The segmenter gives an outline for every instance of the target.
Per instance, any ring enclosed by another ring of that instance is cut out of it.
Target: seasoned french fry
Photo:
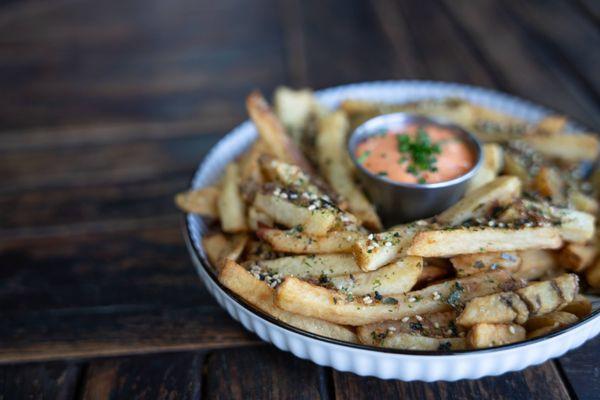
[[[466,192],[467,195],[476,189],[494,180],[502,169],[504,162],[504,152],[502,147],[496,143],[487,143],[483,145],[483,163],[480,169],[471,180],[468,185]]]
[[[463,327],[455,325],[456,312],[452,310],[448,311],[419,316],[419,318],[414,317],[406,317],[401,320],[380,322],[357,327],[356,332],[360,342],[367,344],[376,344],[383,338],[390,334],[399,333],[407,333],[415,335],[420,335],[428,337],[449,338],[465,334],[466,332]]]
[[[560,251],[559,255],[560,265],[569,270],[575,272],[581,272],[592,265],[598,253],[598,247],[594,244],[583,244],[569,243]]]
[[[244,153],[239,159],[238,164],[239,164],[240,180],[243,182],[249,180],[254,181],[259,184],[263,181],[258,161],[261,156],[265,156],[269,154],[269,150],[263,140],[259,139],[252,144],[249,150]]]
[[[219,217],[217,202],[220,192],[218,188],[213,186],[203,188],[179,193],[175,196],[175,204],[183,211],[198,214],[206,217],[217,218]]]
[[[584,161],[590,161],[595,160],[598,155],[598,139],[596,135],[590,134],[576,133],[578,134],[562,134],[540,135],[531,135],[523,138],[524,141],[535,150],[547,157],[555,158],[567,161],[577,162]]]
[[[514,324],[495,324],[481,323],[472,327],[467,336],[467,341],[470,348],[485,348],[499,346],[525,340],[526,336],[526,331],[522,326]]]
[[[492,252],[503,252],[537,248],[561,248],[562,242],[558,230],[553,227],[528,227],[516,229],[480,227],[471,228],[458,228],[449,230],[427,231],[417,233],[406,253],[412,255],[427,257],[452,257],[453,255]]]
[[[205,249],[210,262],[217,271],[221,270],[226,260],[237,261],[244,250],[249,238],[246,233],[236,234],[229,238],[222,234],[219,233],[207,236],[203,238],[203,246]]]
[[[264,212],[260,211],[252,205],[248,207],[247,218],[249,228],[254,231],[257,231],[266,227],[273,227],[274,223],[273,219],[268,215]]]
[[[352,252],[360,268],[366,271],[373,271],[401,256],[406,248],[411,244],[414,235],[420,230],[425,228],[421,225],[417,223],[396,226],[392,230],[376,234],[371,234],[366,237],[356,241],[352,247]]]
[[[549,326],[556,328],[563,327],[570,325],[577,322],[578,320],[577,316],[568,312],[562,311],[556,311],[540,316],[536,316],[529,319],[524,325],[527,331],[531,332],[544,327]]]
[[[458,277],[463,277],[486,271],[494,270],[499,268],[514,272],[519,269],[521,262],[520,256],[515,252],[489,252],[485,253],[465,254],[452,257],[450,260],[455,270]]]
[[[269,150],[270,154],[274,154],[281,158],[285,161],[292,164],[298,165],[301,169],[310,174],[314,173],[313,169],[302,153],[286,133],[283,125],[271,109],[269,105],[260,92],[256,91],[250,94],[246,100],[246,104],[247,110],[259,133]]]
[[[256,234],[262,239],[267,242],[277,251],[299,254],[303,254],[310,253],[314,254],[333,253],[349,253],[355,241],[365,236],[363,233],[351,231],[329,231],[326,236],[313,237],[297,230],[297,229],[286,230],[270,229],[259,229]]]
[[[598,201],[594,198],[585,194],[578,190],[570,190],[568,196],[568,203],[576,210],[595,215],[597,214],[600,208]]]
[[[457,226],[468,220],[484,216],[494,207],[504,206],[508,205],[521,195],[521,182],[517,177],[511,176],[502,176],[473,191],[448,209],[440,214],[436,218],[437,222],[451,226]]]
[[[347,119],[342,111],[337,111],[322,119],[320,124],[316,142],[317,157],[320,169],[331,186],[348,201],[350,211],[358,217],[366,227],[376,230],[380,230],[382,226],[377,213],[362,191],[354,181],[348,160],[345,144],[346,134],[349,128]]]
[[[235,233],[247,230],[245,205],[241,197],[239,189],[239,172],[237,164],[231,163],[226,166],[225,174],[222,185],[221,194],[217,201],[222,231],[230,233]]]
[[[273,289],[266,283],[257,279],[250,273],[241,266],[230,260],[225,263],[225,264],[219,276],[219,281],[246,301],[266,313],[290,325],[319,335],[349,342],[357,342],[356,334],[351,330],[345,327],[321,320],[287,312],[276,307],[273,302]]]
[[[585,271],[585,274],[586,280],[589,285],[594,288],[600,288],[600,259],[599,259],[590,267]]]
[[[539,279],[543,277],[552,277],[557,274],[558,274],[559,266],[556,256],[552,250],[532,249],[530,250],[521,251],[517,253],[521,259],[521,264],[519,270],[514,273],[515,277],[527,280],[529,281]]]
[[[405,258],[397,260],[373,272],[367,272],[353,273],[343,276],[335,276],[329,279],[329,283],[336,289],[358,296],[362,296],[376,292],[380,295],[387,295],[397,293],[405,293],[412,289],[418,280],[423,268],[423,259],[419,257],[405,257]],[[352,257],[348,256],[352,259],[352,264],[356,266]]]
[[[514,322],[522,325],[529,318],[529,312],[526,304],[520,298],[517,294],[510,292],[503,292],[476,298],[468,302],[465,308],[456,320],[457,324],[467,327],[473,326],[479,323],[505,324]]]
[[[327,203],[321,202],[319,208],[315,205],[304,206],[288,199],[286,193],[286,198],[273,194],[257,193],[254,202],[254,206],[259,210],[266,214],[276,222],[291,228],[300,226],[306,234],[318,236],[324,236],[331,230],[336,223],[336,220],[339,213],[337,209],[329,207]]]
[[[499,291],[511,290],[522,286],[522,283],[514,279],[504,270],[465,278],[443,282],[417,291],[385,297],[380,301],[374,301],[372,297],[356,299],[350,294],[344,294],[308,283],[293,277],[286,278],[276,291],[275,303],[285,310],[342,324],[358,326],[386,320],[397,320],[405,317],[427,314],[449,310],[454,306],[459,306],[472,298],[489,294]]]
[[[528,170],[523,161],[514,153],[509,151],[504,151],[504,166],[503,170],[505,174],[518,177],[522,182],[523,184],[527,184],[531,178]]]
[[[556,310],[562,306],[572,302],[577,294],[579,289],[578,276],[573,274],[565,274],[556,278],[546,281],[531,283],[524,288],[517,290],[517,293],[527,305],[532,317],[549,313]]]
[[[544,135],[557,134],[562,132],[566,127],[567,122],[567,118],[563,116],[559,115],[551,115],[540,120],[534,128],[534,133],[537,134]]]
[[[445,351],[466,349],[467,346],[465,338],[438,338],[415,335],[408,333],[383,334],[383,333],[375,337],[370,342],[363,343],[380,347],[397,349],[433,351],[434,350]]]
[[[434,281],[442,279],[448,276],[451,268],[447,268],[443,266],[429,264],[426,262],[420,275],[416,285],[421,286],[429,283]]]
[[[303,139],[302,137],[312,115],[320,113],[320,107],[315,98],[312,90],[308,89],[295,90],[285,87],[278,87],[274,94],[274,108],[277,115],[287,130],[297,143],[302,143]]]
[[[299,192],[315,195],[322,197],[324,194],[320,188],[313,184],[311,177],[296,165],[289,164],[270,156],[266,156],[262,155],[258,160],[259,165],[264,174],[269,178],[269,180],[278,182],[286,187],[290,187]]]
[[[586,316],[591,313],[592,309],[592,305],[589,299],[587,299],[584,295],[578,294],[573,301],[560,308],[560,310],[576,315],[578,318],[582,318]]]
[[[532,184],[533,188],[542,196],[550,199],[553,204],[562,204],[566,202],[565,191],[565,183],[562,177],[555,168],[543,166],[534,178]]]
[[[278,274],[283,277],[292,275],[304,279],[312,277],[317,278],[322,277],[328,281],[340,275],[354,274],[362,272],[355,262],[352,256],[348,254],[324,254],[322,255],[294,256],[284,257],[268,260],[253,261],[244,265],[249,267],[256,265],[262,270]]]

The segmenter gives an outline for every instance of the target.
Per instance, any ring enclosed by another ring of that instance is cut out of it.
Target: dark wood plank
[[[593,127],[600,127],[600,118],[597,105],[586,90],[581,87],[581,82],[563,70],[553,55],[545,51],[514,19],[501,3],[494,0],[486,0],[475,2],[442,0],[447,12],[457,25],[467,33],[479,51],[496,67],[496,71],[501,74],[501,80],[507,83],[503,90],[527,97],[533,100],[567,114]]]
[[[405,398],[410,399],[490,399],[531,400],[570,399],[568,393],[552,363],[548,362],[540,366],[530,367],[522,372],[508,373],[498,377],[491,377],[470,381],[466,380],[449,383],[439,382],[433,383],[415,382],[385,381],[374,378],[362,378],[354,374],[334,372],[334,383],[336,399],[350,399],[354,400],[367,399]]]
[[[123,358],[95,361],[91,362],[83,378],[82,399],[88,400],[117,399],[163,399],[167,400],[184,399],[199,399],[201,395],[202,371],[205,353],[180,353],[174,354]]]
[[[596,337],[585,344],[580,348],[574,351],[569,352],[558,360],[558,365],[573,391],[579,399],[596,399],[600,398],[600,364],[598,361],[600,358],[600,337]]]
[[[55,362],[57,363],[33,364],[28,364],[13,366],[6,366],[0,367],[0,399],[4,400],[19,399],[45,399],[68,400],[75,398],[81,366],[75,363]]]
[[[210,399],[318,399],[327,396],[323,393],[322,376],[323,370],[314,364],[300,359],[269,346],[262,346],[240,349],[231,349],[216,351],[210,355],[206,364],[207,375],[206,392],[206,397]]]
[[[600,79],[595,66],[600,65],[600,32],[594,24],[577,10],[575,3],[565,0],[553,0],[549,1],[535,0],[526,2],[517,1],[503,2],[511,12],[515,20],[528,31],[547,52],[551,53],[565,71],[581,81],[581,87],[589,91],[592,98],[594,95],[598,104],[598,93],[600,89]]]
[[[311,87],[319,88],[352,82],[388,79],[401,76],[406,77],[416,77],[416,69],[405,64],[398,65],[391,48],[385,39],[384,34],[378,29],[379,21],[374,11],[368,2],[357,0],[346,1],[342,0],[310,0],[302,2],[302,18],[308,74],[307,82]]]
[[[207,292],[195,272],[182,240],[177,218],[172,228],[159,227],[140,229],[138,224],[119,232],[113,226],[107,233],[92,235],[74,234],[51,238],[3,240],[0,244],[0,303],[2,307],[3,322],[0,326],[0,361],[35,360],[176,350],[209,348],[254,343],[258,340],[245,331],[222,310]]]
[[[281,51],[283,45],[275,0],[259,0],[251,5],[232,0],[221,1],[216,4],[191,0],[161,1],[133,0],[111,4],[101,4],[87,0],[60,2],[51,7],[36,6],[30,3],[3,9],[0,18],[0,84],[3,94],[0,100],[0,123],[2,128],[92,124],[128,121],[161,121],[201,117],[214,108],[239,118],[243,115],[244,94],[256,86],[269,90],[284,79],[284,66]]]
[[[497,86],[494,75],[487,69],[485,64],[478,54],[472,51],[449,20],[437,1],[431,0],[426,0],[418,2],[399,2],[391,0],[373,0],[373,6],[381,22],[381,27],[386,34],[387,39],[394,50],[394,54],[398,64],[405,63],[413,64],[415,69],[419,72],[416,76],[421,78],[468,83],[491,87]],[[440,46],[440,38],[444,38],[444,44]],[[398,71],[400,78],[402,72]]]

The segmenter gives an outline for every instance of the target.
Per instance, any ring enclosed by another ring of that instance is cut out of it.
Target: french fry
[[[322,197],[325,193],[312,182],[312,178],[296,165],[289,164],[270,156],[262,155],[258,160],[260,168],[270,181],[276,181],[286,187],[291,187],[302,194],[304,192]]]
[[[205,217],[218,218],[219,216],[217,202],[218,197],[219,199],[220,192],[218,188],[213,186],[209,186],[204,188],[178,193],[175,198],[175,204],[183,211],[198,214]]]
[[[495,324],[481,323],[472,327],[467,336],[467,342],[470,348],[486,348],[499,346],[525,340],[526,336],[526,331],[522,326],[514,324]]]
[[[259,139],[254,142],[248,151],[247,151],[240,157],[238,162],[240,174],[240,181],[245,182],[243,181],[251,180],[261,184],[263,181],[259,165],[259,158],[269,154],[269,150],[263,140]]]
[[[595,288],[600,288],[600,259],[596,260],[594,264],[585,271],[585,275],[587,283],[592,287]]]
[[[522,159],[518,155],[513,152],[509,151],[504,151],[504,166],[503,171],[505,174],[518,177],[522,182],[524,184],[528,184],[531,179],[529,172]]]
[[[562,134],[540,135],[532,135],[524,137],[523,140],[536,151],[547,157],[560,159],[566,161],[572,162],[591,161],[595,160],[598,155],[598,139],[596,135],[590,134],[576,133],[578,134]]]
[[[429,337],[446,338],[455,337],[466,333],[463,327],[455,325],[456,311],[448,311],[424,315],[418,318],[414,317],[406,317],[401,320],[393,321],[385,321],[361,326],[357,327],[356,332],[360,342],[367,344],[376,344],[383,338],[390,334],[399,333],[405,333]]]
[[[519,270],[513,273],[515,277],[527,280],[527,281],[539,279],[545,277],[552,277],[558,274],[559,268],[557,257],[553,251],[540,249],[532,249],[518,252],[521,262]]]
[[[229,233],[235,233],[247,230],[245,205],[241,197],[239,189],[239,170],[237,164],[231,163],[226,167],[220,195],[217,202],[222,230]]]
[[[302,153],[286,133],[284,127],[260,92],[254,91],[247,97],[246,102],[247,111],[255,125],[260,136],[265,143],[269,150],[270,154],[274,154],[281,158],[288,163],[298,165],[305,173],[313,174],[314,170]]]
[[[578,190],[571,190],[568,194],[568,202],[571,207],[579,211],[585,212],[593,215],[597,214],[600,208],[597,200],[591,196],[585,194]]]
[[[334,190],[344,197],[348,202],[350,211],[358,217],[365,226],[375,230],[380,230],[382,225],[374,208],[354,181],[348,160],[348,156],[345,148],[346,134],[349,129],[348,122],[343,111],[337,111],[324,118],[320,122],[316,143],[317,158],[319,163],[319,167]]]
[[[351,231],[329,231],[326,236],[321,236],[317,237],[308,235],[295,229],[288,230],[268,229],[259,229],[256,234],[262,239],[267,242],[277,251],[299,254],[303,254],[310,253],[314,254],[333,253],[349,253],[355,241],[365,236],[363,233]]]
[[[312,277],[317,278],[322,277],[328,281],[340,275],[354,274],[362,272],[355,262],[352,256],[348,254],[324,254],[322,255],[294,256],[284,257],[268,260],[254,261],[243,265],[248,267],[255,265],[263,270],[278,274],[283,277],[292,275],[304,279]]]
[[[522,301],[518,295],[512,292],[503,292],[475,298],[467,303],[464,309],[457,319],[456,323],[466,327],[470,327],[480,323],[504,324],[513,323],[523,324],[529,318],[529,312],[526,304]]]
[[[436,217],[436,221],[442,224],[452,226],[456,226],[461,224],[467,220],[485,216],[494,207],[500,207],[508,205],[521,195],[521,182],[517,177],[511,176],[502,176],[473,191],[448,209],[443,212]]]
[[[466,191],[466,195],[472,192],[476,189],[494,180],[502,169],[504,162],[504,152],[502,147],[496,143],[487,143],[483,145],[483,163],[480,169],[469,183]]]
[[[359,326],[386,320],[396,320],[407,317],[445,311],[463,304],[472,298],[489,294],[499,291],[511,290],[522,286],[522,283],[514,279],[504,270],[465,278],[443,282],[417,291],[385,297],[380,301],[374,301],[372,297],[356,299],[350,294],[345,294],[308,283],[294,277],[286,277],[276,291],[275,302],[279,307],[291,312],[322,319],[341,324]]]
[[[540,316],[536,316],[531,318],[526,322],[524,326],[530,332],[545,327],[550,326],[554,328],[565,327],[572,324],[577,322],[578,320],[577,316],[568,312],[562,311],[556,311]]]
[[[262,311],[283,322],[300,329],[323,336],[349,342],[357,342],[356,334],[351,330],[345,327],[321,320],[307,317],[287,312],[276,307],[273,302],[273,289],[266,283],[257,279],[250,273],[241,266],[230,260],[225,263],[225,264],[219,276],[219,281],[246,301]]]
[[[276,222],[291,228],[300,226],[306,234],[317,236],[323,236],[334,227],[339,211],[333,208],[327,207],[326,203],[318,208],[312,205],[306,207],[275,194],[257,193],[254,202],[254,206],[259,210],[266,214]]]
[[[563,178],[555,168],[543,166],[534,178],[532,184],[533,188],[542,196],[551,200],[551,203],[556,204],[563,204],[566,202],[565,191],[565,186],[566,182],[564,182]]]
[[[592,265],[598,253],[598,249],[595,244],[583,244],[569,243],[559,252],[559,260],[562,267],[574,272],[581,272]]]
[[[402,255],[405,250],[410,244],[415,234],[420,230],[425,228],[416,222],[415,224],[398,225],[389,231],[376,234],[371,234],[366,237],[356,241],[352,247],[352,252],[360,268],[366,271],[373,271],[389,263]]]
[[[469,228],[459,228],[448,230],[425,231],[417,233],[405,254],[426,257],[450,257],[461,254],[466,254],[492,252],[504,252],[537,248],[559,248],[563,244],[558,230],[553,227],[534,227],[514,229],[483,227],[473,227]]]
[[[549,313],[573,301],[579,290],[578,275],[570,274],[564,274],[551,280],[531,283],[527,286],[516,291],[519,296],[527,305],[532,317]]]
[[[423,259],[419,257],[407,257],[395,261],[373,272],[354,272],[348,275],[340,276],[335,276],[329,279],[329,283],[336,289],[358,296],[362,296],[376,292],[380,295],[384,295],[407,292],[413,288],[418,280],[423,268]],[[352,264],[356,266],[352,257],[348,256],[352,259]]]
[[[449,275],[449,269],[443,266],[437,265],[431,265],[426,262],[421,273],[417,282],[416,286],[422,286],[429,283],[445,278]]]
[[[465,338],[438,338],[415,335],[408,333],[396,333],[394,334],[380,334],[381,336],[377,337],[368,344],[380,347],[398,349],[431,351],[438,350],[442,352],[445,351],[467,349],[467,344]]]
[[[237,261],[240,257],[249,239],[248,235],[243,233],[234,235],[229,238],[222,234],[219,233],[203,237],[203,246],[205,249],[210,262],[217,272],[220,271],[227,259],[228,260]]]
[[[565,130],[567,122],[567,118],[563,116],[559,115],[552,115],[542,119],[538,122],[534,128],[534,133],[537,134],[543,135],[558,134]]]
[[[589,299],[584,296],[585,295],[578,294],[573,301],[560,308],[559,307],[560,311],[564,311],[575,315],[579,318],[582,318],[590,314],[592,310],[592,305]]]
[[[320,107],[315,98],[312,90],[308,89],[295,90],[285,87],[278,87],[274,94],[274,108],[277,115],[287,130],[297,143],[302,143],[307,124],[313,115],[320,113]]]
[[[452,265],[456,271],[457,277],[462,277],[472,275],[481,272],[494,270],[499,268],[514,272],[519,269],[521,262],[520,256],[515,252],[490,252],[486,253],[464,254],[450,258]]]
[[[266,227],[273,227],[274,223],[273,219],[268,215],[264,212],[260,211],[252,205],[248,207],[247,216],[248,225],[251,230],[257,231]]]

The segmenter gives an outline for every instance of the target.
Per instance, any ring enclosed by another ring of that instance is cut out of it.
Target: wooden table
[[[600,398],[600,337],[555,361],[499,377],[453,383],[426,384],[380,381],[319,367],[263,344],[222,311],[198,280],[183,244],[180,215],[172,204],[172,194],[187,187],[192,173],[205,153],[227,131],[245,119],[244,95],[256,86],[269,94],[278,85],[322,87],[367,80],[419,78],[470,83],[521,95],[571,115],[595,130],[600,130],[600,6],[593,0],[562,1],[438,0],[403,1],[305,0],[202,1],[198,0],[126,0],[102,2],[88,0],[20,1],[0,1],[0,368],[0,399],[33,398],[338,398],[494,398],[529,399]]]

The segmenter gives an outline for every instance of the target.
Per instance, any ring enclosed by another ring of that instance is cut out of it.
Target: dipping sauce
[[[404,128],[400,131],[392,130],[371,136],[357,145],[355,152],[356,160],[369,171],[394,181],[405,183],[433,183],[451,180],[467,173],[476,163],[476,156],[467,144],[450,129],[432,125],[418,125],[414,124]]]

